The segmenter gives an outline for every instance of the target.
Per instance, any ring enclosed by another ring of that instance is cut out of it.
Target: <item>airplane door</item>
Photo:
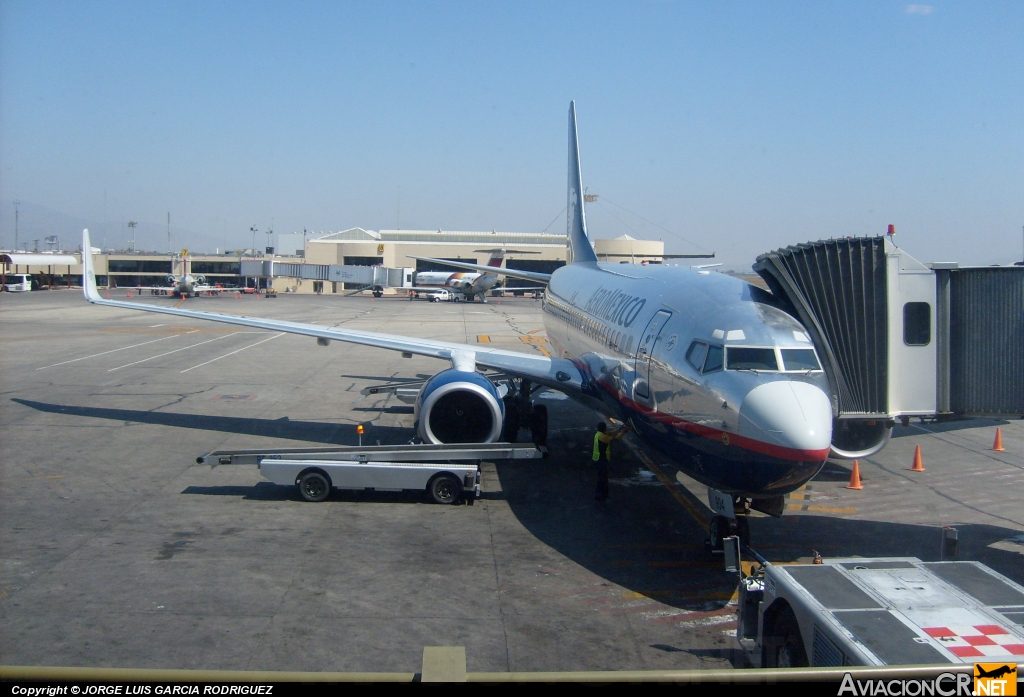
[[[650,399],[650,375],[651,355],[653,354],[656,341],[671,315],[669,311],[659,310],[649,323],[639,343],[635,363],[635,375],[634,392],[635,396],[645,399]]]

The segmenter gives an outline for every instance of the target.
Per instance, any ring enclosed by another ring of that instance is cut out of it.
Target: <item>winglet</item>
[[[597,257],[588,237],[584,207],[584,196],[580,164],[575,108],[574,100],[569,106],[569,143],[568,168],[567,233],[570,263],[597,262]]]
[[[83,229],[82,255],[83,275],[83,292],[86,299],[90,302],[95,302],[101,300],[97,289],[94,268],[91,243],[88,229]]]

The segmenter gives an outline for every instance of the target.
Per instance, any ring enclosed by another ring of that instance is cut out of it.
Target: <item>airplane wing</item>
[[[443,259],[428,258],[411,256],[409,258],[443,264],[455,267],[499,275],[503,275],[543,283],[549,283],[551,274],[518,270],[512,270],[504,268],[460,262],[456,262]]]
[[[103,299],[97,290],[92,255],[83,253],[83,291],[86,298],[92,304],[185,317],[190,319],[211,321],[308,336],[324,340],[334,340],[447,360],[458,370],[474,371],[480,366],[497,370],[569,393],[579,393],[582,389],[582,375],[573,362],[567,359],[547,357],[472,345],[334,327],[206,311],[187,310],[182,308]],[[83,233],[83,249],[90,249],[89,233],[87,229]]]

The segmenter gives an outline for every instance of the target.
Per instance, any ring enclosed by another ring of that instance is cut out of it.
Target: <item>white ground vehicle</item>
[[[417,293],[417,297],[421,294],[431,302],[450,301],[453,299],[453,295],[450,291],[443,289],[437,289],[439,290],[434,290]]]
[[[756,638],[756,648],[760,648],[761,667],[832,666],[856,665],[869,666],[1010,661],[1024,662],[1024,587],[981,564],[973,561],[923,562],[915,558],[844,558],[817,564],[774,565],[767,562],[760,573],[743,579],[740,585],[738,637],[744,645]]]
[[[318,502],[327,499],[332,488],[359,490],[405,491],[424,491],[435,503],[454,504],[464,499],[470,504],[480,495],[480,461],[485,460],[518,459],[537,459],[542,457],[542,451],[532,446],[504,443],[462,444],[379,446],[339,446],[231,451],[216,451],[196,458],[199,464],[209,463],[211,467],[233,464],[256,464],[265,478],[277,484],[296,487],[305,501]]]
[[[31,291],[31,276],[28,274],[8,274],[6,278],[13,280],[14,282],[5,283],[4,289],[8,292],[24,292]]]

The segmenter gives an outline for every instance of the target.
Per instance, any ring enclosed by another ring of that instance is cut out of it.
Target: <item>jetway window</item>
[[[783,363],[786,371],[814,371],[821,370],[820,365],[813,349],[781,349]]]
[[[904,305],[904,343],[913,346],[920,346],[929,345],[931,338],[931,311],[930,304],[925,302],[909,302]]]
[[[727,347],[727,370],[753,370],[778,371],[778,364],[774,348],[732,347]]]
[[[695,369],[700,370],[706,356],[707,355],[708,345],[702,342],[694,341],[687,350],[686,357],[687,360]]]
[[[721,370],[723,366],[723,359],[724,351],[723,347],[713,345],[708,348],[708,350],[702,373],[708,373]]]

